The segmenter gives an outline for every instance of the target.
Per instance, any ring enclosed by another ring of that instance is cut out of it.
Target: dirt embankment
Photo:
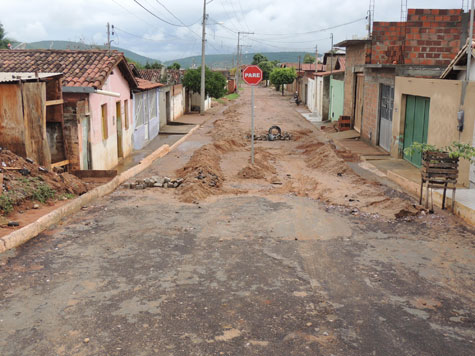
[[[80,179],[68,173],[63,173],[59,174],[47,171],[38,165],[15,154],[8,150],[4,149],[0,151],[0,174],[4,180],[0,187],[0,215],[7,215],[20,206],[24,209],[30,209],[36,202],[43,203],[60,199],[68,199],[87,192],[88,188]]]
[[[198,149],[185,166],[177,171],[177,175],[185,180],[177,192],[180,200],[186,202],[197,202],[210,196],[234,193],[291,194],[322,200],[326,203],[351,208],[355,214],[363,213],[378,215],[388,219],[417,214],[418,210],[410,201],[393,194],[388,194],[388,188],[377,183],[360,177],[347,165],[346,161],[354,161],[358,158],[347,151],[338,151],[332,142],[325,142],[325,137],[305,124],[290,106],[286,107],[284,103],[269,102],[273,99],[269,97],[265,113],[259,119],[260,131],[277,123],[292,134],[292,141],[256,142],[255,164],[251,165],[249,161],[250,146],[247,137],[249,133],[248,112],[243,112],[247,106],[241,98],[224,110],[222,117],[215,120],[209,134],[215,141]]]

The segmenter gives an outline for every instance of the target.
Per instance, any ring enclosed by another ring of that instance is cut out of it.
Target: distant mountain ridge
[[[13,43],[14,47],[20,44],[20,48],[33,49],[55,49],[59,50],[70,49],[106,49],[105,45],[91,45],[79,42],[52,40],[27,43]],[[206,65],[211,68],[231,68],[236,65],[235,60],[235,56],[231,54],[212,54],[206,56]],[[303,61],[304,55],[309,52],[258,52],[265,56],[271,61],[276,60],[280,62],[298,62],[299,58]],[[162,63],[161,61],[156,59],[144,56],[123,48],[111,46],[112,49],[123,52],[126,57],[142,65],[155,62]],[[167,66],[177,62],[184,68],[197,67],[201,65],[201,55],[189,57],[165,61],[164,60],[163,64]],[[247,53],[242,55],[242,64],[250,64],[255,53]]]
[[[215,54],[211,55],[206,55],[206,65],[211,68],[231,68],[236,65],[234,55],[230,54]],[[264,55],[271,61],[276,60],[280,62],[298,62],[300,56],[301,61],[303,61],[304,55],[309,52],[257,52]],[[179,63],[182,68],[189,68],[194,66],[199,67],[201,64],[201,56],[193,56],[184,58],[166,61],[162,63],[168,66],[175,62]],[[250,64],[256,53],[247,53],[242,56],[242,64]],[[315,53],[309,53],[313,55]]]
[[[58,50],[73,49],[83,50],[92,49],[106,49],[105,45],[90,45],[83,43],[79,42],[67,41],[40,41],[36,42],[26,43],[22,43],[20,48],[31,49],[54,49]],[[124,55],[134,61],[143,65],[147,63],[152,63],[157,62],[161,63],[159,60],[140,55],[132,51],[125,49],[119,47],[111,46],[111,49],[117,50],[124,53]],[[19,43],[15,43],[14,47],[21,44]]]

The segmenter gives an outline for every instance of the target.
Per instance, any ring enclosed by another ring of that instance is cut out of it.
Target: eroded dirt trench
[[[300,116],[288,102],[289,98],[269,89],[259,88],[256,97],[256,136],[265,134],[271,126],[277,125],[291,134],[291,140],[265,141],[256,141],[255,164],[250,165],[250,105],[249,90],[244,91],[239,101],[230,102],[222,114],[210,121],[206,134],[211,138],[211,142],[196,150],[188,162],[181,168],[177,168],[175,174],[184,179],[184,184],[177,191],[178,200],[185,202],[198,202],[210,196],[230,194],[293,195],[318,199],[326,203],[348,208],[355,214],[371,215],[385,219],[391,219],[416,215],[419,211],[410,198],[397,193],[378,183],[360,177],[351,170],[342,157],[348,157],[347,152],[338,152],[333,144],[320,131]]]

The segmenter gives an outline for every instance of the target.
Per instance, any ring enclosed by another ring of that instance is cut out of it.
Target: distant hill
[[[220,54],[218,55],[206,55],[206,65],[211,68],[233,68],[233,60],[234,56],[231,54]],[[301,56],[301,61],[307,52],[259,52],[272,61],[277,60],[280,62],[298,62],[298,57]],[[175,62],[179,62],[182,68],[188,68],[194,65],[199,66],[201,65],[201,56],[194,56],[163,62],[167,66]],[[248,53],[242,55],[242,64],[250,64],[255,53]]]
[[[66,41],[41,41],[37,42],[25,43],[19,48],[32,49],[56,49],[60,50],[67,49],[92,49],[96,48],[105,49],[106,47],[102,45],[89,45],[82,43],[78,42]],[[148,62],[149,63],[160,62],[159,60],[143,56],[129,50],[117,47],[111,46],[111,49],[115,49],[124,53],[126,57],[131,59],[134,61],[144,65]],[[14,46],[19,45],[17,42]]]

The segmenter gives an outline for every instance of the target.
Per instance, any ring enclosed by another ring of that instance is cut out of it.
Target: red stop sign
[[[259,84],[262,80],[263,76],[263,73],[261,69],[256,65],[248,65],[243,71],[243,81],[250,85],[255,85]]]

